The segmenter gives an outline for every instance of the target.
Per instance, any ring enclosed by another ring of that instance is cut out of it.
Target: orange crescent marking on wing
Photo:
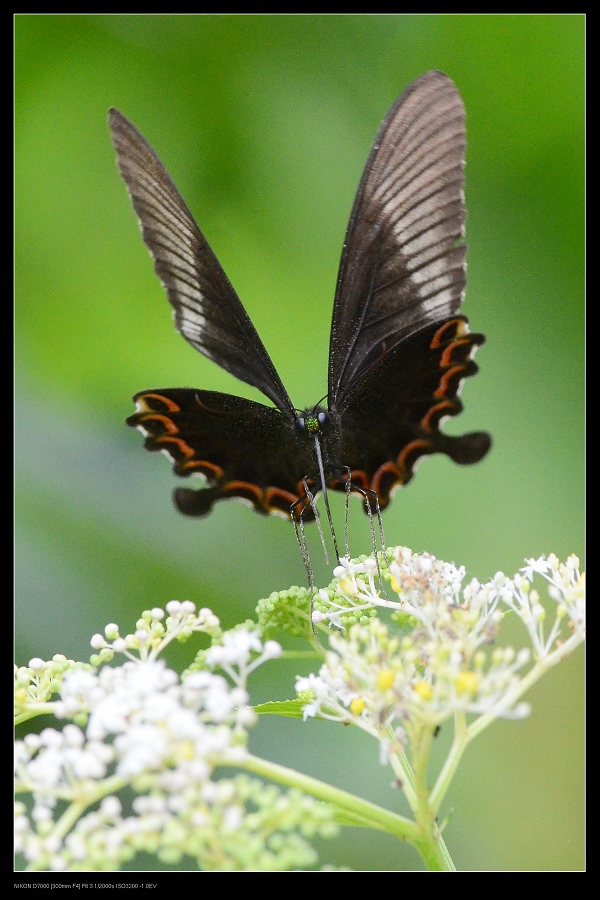
[[[360,480],[363,490],[370,490],[368,474],[363,470],[356,469],[351,471],[350,479],[352,483]]]
[[[446,371],[440,381],[438,388],[434,393],[434,397],[444,397],[448,388],[450,379],[454,377],[458,373],[465,371],[467,366],[463,365],[457,365]]]
[[[371,480],[372,488],[380,498],[380,489],[382,480],[384,476],[390,473],[394,476],[394,482],[392,483],[398,482],[402,483],[402,473],[396,464],[390,461],[380,466]]]
[[[184,457],[190,459],[195,455],[195,451],[183,439],[170,436],[165,436],[154,439],[156,444],[175,444],[178,446]]]
[[[440,362],[440,366],[445,368],[452,363],[452,355],[455,349],[460,346],[467,345],[471,343],[467,337],[453,341],[443,352]]]
[[[239,480],[234,480],[223,486],[223,494],[233,493],[236,491],[241,490],[255,496],[257,503],[262,506],[263,504],[263,490],[257,485],[247,482]]]
[[[147,415],[140,415],[139,422],[141,424],[147,421],[156,421],[161,422],[164,426],[166,431],[170,432],[172,434],[178,433],[179,429],[171,419],[164,415],[149,412]]]
[[[437,347],[442,343],[444,335],[448,328],[454,326],[458,327],[462,320],[460,319],[453,319],[443,324],[435,333],[431,341],[430,345],[430,349],[433,349]]]
[[[408,443],[401,453],[398,458],[398,465],[401,471],[406,471],[406,461],[410,453],[418,449],[428,449],[432,446],[429,441],[422,439],[418,439]]]
[[[360,487],[365,491],[370,490],[370,484],[368,474],[363,470],[359,469],[355,469],[350,471],[349,479],[352,486],[351,491],[356,483],[359,483]],[[347,483],[348,479],[343,479],[338,477],[332,480],[328,486],[337,491],[345,491],[347,488]],[[360,494],[360,491],[355,492]]]
[[[170,412],[180,412],[181,408],[173,401],[163,395],[154,393],[148,393],[141,395],[138,399],[137,403],[145,403],[147,397],[158,400],[165,404]],[[153,412],[149,406],[144,407],[150,412]]]
[[[277,497],[282,499],[289,503],[290,506],[300,498],[296,495],[289,491],[275,487],[269,487],[264,492],[266,502],[270,507],[272,504],[272,498]]]
[[[432,406],[422,419],[420,423],[421,427],[427,430],[432,430],[431,422],[431,418],[437,413],[446,408],[452,409],[454,405],[451,400],[444,400]]]
[[[181,467],[183,470],[198,469],[202,470],[207,469],[212,472],[215,479],[219,479],[223,473],[223,469],[219,466],[207,460],[188,460]],[[207,474],[204,471],[203,474]]]

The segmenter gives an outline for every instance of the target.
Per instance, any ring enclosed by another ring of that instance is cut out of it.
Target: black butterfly
[[[412,83],[393,104],[378,132],[358,188],[342,252],[331,325],[327,404],[298,411],[293,405],[260,338],[217,259],[161,162],[136,128],[117,109],[110,109],[109,121],[119,166],[157,272],[172,304],[175,326],[191,345],[235,376],[259,389],[275,404],[275,408],[227,394],[190,388],[147,389],[134,396],[138,411],[126,421],[146,434],[145,448],[168,453],[178,476],[203,475],[206,486],[198,490],[178,487],[173,494],[178,510],[193,517],[207,515],[216,501],[232,497],[247,501],[259,512],[281,514],[296,521],[314,518],[314,494],[332,489],[360,493],[370,514],[388,506],[393,489],[409,481],[419,457],[440,451],[461,465],[478,462],[490,448],[490,435],[480,432],[451,437],[440,431],[441,420],[462,410],[458,395],[462,380],[478,371],[471,357],[485,336],[469,333],[466,317],[458,314],[466,286],[464,181],[465,117],[463,102],[453,82],[441,72],[429,71]]]

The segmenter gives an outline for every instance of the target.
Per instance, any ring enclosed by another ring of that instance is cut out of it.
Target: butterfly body
[[[146,242],[173,308],[176,327],[192,346],[242,380],[262,391],[274,407],[226,394],[190,388],[145,390],[133,397],[138,409],[126,422],[144,432],[146,449],[167,453],[178,476],[201,475],[206,486],[199,489],[178,487],[173,495],[178,509],[186,515],[205,516],[217,500],[239,498],[261,512],[308,520],[315,516],[311,496],[325,489],[350,491],[361,494],[369,511],[386,508],[395,489],[409,481],[419,457],[440,451],[462,465],[479,461],[490,447],[490,437],[482,431],[454,438],[440,431],[443,420],[462,411],[459,394],[463,379],[477,373],[473,355],[485,337],[469,332],[467,320],[460,312],[466,281],[464,233],[464,106],[454,84],[442,73],[430,71],[410,85],[392,106],[377,135],[358,188],[344,244],[332,316],[327,404],[296,410],[247,313],[169,175],[143,137],[120,112],[111,109],[110,124],[121,173],[127,185]]]

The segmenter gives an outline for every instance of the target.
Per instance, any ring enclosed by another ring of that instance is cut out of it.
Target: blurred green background
[[[454,79],[466,102],[469,283],[464,310],[488,342],[479,352],[480,375],[464,384],[465,413],[445,427],[452,432],[488,429],[494,436],[493,451],[479,466],[460,468],[444,457],[428,459],[384,515],[386,539],[463,565],[482,581],[500,570],[512,575],[531,555],[583,553],[583,368],[584,29],[583,16],[420,16],[20,15],[16,19],[16,661],[62,652],[78,660],[90,656],[89,637],[111,620],[130,630],[141,610],[178,598],[213,607],[227,626],[252,613],[258,598],[307,579],[290,524],[258,515],[239,503],[220,504],[205,521],[177,515],[169,496],[176,481],[164,457],[143,452],[141,435],[124,427],[135,391],[160,386],[195,386],[265,399],[196,353],[176,332],[117,170],[106,124],[108,106],[117,106],[140,128],[165,163],[240,295],[297,406],[317,402],[325,392],[330,316],[341,246],[355,190],[377,127],[398,92],[423,71],[439,67]],[[577,870],[583,867],[583,657],[580,650],[531,692],[532,717],[520,723],[496,723],[472,747],[443,810],[452,816],[444,834],[456,864],[462,870]],[[399,802],[373,743],[348,729],[262,718],[253,735],[253,750],[394,808]],[[421,869],[415,852],[382,835],[347,828],[338,841],[321,845],[323,862],[365,870]],[[255,700],[290,697],[299,663],[277,662],[255,684]],[[350,523],[352,552],[369,552],[368,522],[355,500]],[[331,575],[311,534],[317,582],[324,585]],[[343,522],[343,497],[337,497],[333,514]],[[449,727],[438,738],[441,753],[450,738]]]

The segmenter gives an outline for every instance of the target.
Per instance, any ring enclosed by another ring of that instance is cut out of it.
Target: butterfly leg
[[[362,488],[351,480],[351,471],[349,467],[344,467],[346,500],[346,553],[349,558],[348,537],[348,497],[352,491],[361,495],[364,501],[367,514],[369,518],[373,550],[374,557],[376,562],[378,575],[383,593],[387,597],[380,564],[380,556],[385,557],[385,538],[380,506],[376,490]],[[379,528],[380,551],[378,552],[373,510],[374,506],[377,519]]]
[[[314,497],[305,477],[303,483],[305,495],[294,502],[290,508],[290,514],[294,526],[295,534],[308,577],[310,597],[310,623],[313,634],[315,634],[313,619],[314,597],[315,590],[314,581],[314,576],[305,532],[304,513],[310,507],[318,525],[327,561],[327,553]],[[300,513],[296,510],[301,505]]]
[[[346,557],[350,558],[349,543],[349,499],[351,494],[352,484],[350,467],[346,466],[342,471],[345,476],[345,522],[344,535],[345,553]]]

